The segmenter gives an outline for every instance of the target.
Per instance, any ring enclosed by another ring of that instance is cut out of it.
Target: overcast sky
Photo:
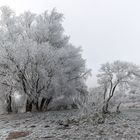
[[[87,61],[87,66],[92,69],[93,77],[87,81],[90,87],[95,85],[95,75],[101,64],[109,61],[111,62],[115,60],[123,60],[132,62],[140,64],[140,0],[0,0],[0,6],[4,5],[8,5],[19,14],[20,13],[29,10],[36,13],[40,13],[46,10],[50,10],[55,7],[57,11],[63,13],[65,18],[63,25],[65,29],[66,34],[71,36],[70,40],[74,45],[78,46],[82,46],[83,50],[83,56]]]

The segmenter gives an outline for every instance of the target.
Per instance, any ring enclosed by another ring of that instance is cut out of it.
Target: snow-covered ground
[[[63,111],[51,111],[44,113],[24,113],[18,114],[4,115],[0,115],[0,140],[10,140],[17,135],[18,135],[18,132],[27,133],[27,136],[21,137],[17,139],[22,140],[140,140],[140,110],[136,109],[127,110],[123,110],[123,112],[118,115],[112,114],[113,115],[108,115],[104,123],[101,123],[97,124],[96,121],[96,115],[92,115],[89,117],[82,117],[79,115],[79,111],[75,110]],[[12,136],[12,132],[16,132],[14,136]]]

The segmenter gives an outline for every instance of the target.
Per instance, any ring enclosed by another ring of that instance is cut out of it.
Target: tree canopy
[[[1,87],[9,90],[4,93],[10,96],[12,90],[22,90],[28,97],[28,104],[34,104],[38,110],[41,110],[48,105],[51,100],[59,96],[63,95],[68,98],[72,98],[76,97],[80,95],[84,96],[87,92],[87,88],[85,84],[85,80],[88,76],[89,72],[85,65],[85,61],[81,55],[81,48],[76,47],[72,45],[69,41],[69,37],[64,34],[64,29],[62,25],[63,18],[63,14],[59,13],[54,9],[50,12],[46,11],[41,14],[34,14],[29,11],[17,16],[14,11],[8,7],[5,6],[1,7],[0,32],[0,69]]]
[[[131,85],[135,82],[133,81],[138,77],[140,73],[140,67],[132,63],[121,61],[115,61],[112,63],[107,63],[102,65],[97,76],[98,78],[98,82],[100,86],[103,90],[103,95],[104,101],[103,112],[106,113],[108,112],[108,108],[110,100],[111,100],[115,93],[117,89],[121,87],[125,87],[125,88]]]

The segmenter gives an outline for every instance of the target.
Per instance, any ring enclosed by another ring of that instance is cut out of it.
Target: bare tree
[[[98,79],[98,82],[100,86],[104,89],[104,104],[102,109],[103,113],[107,113],[109,112],[108,109],[110,100],[111,100],[119,86],[128,86],[130,81],[134,80],[135,76],[133,73],[135,72],[139,73],[139,67],[131,63],[118,61],[114,61],[116,62],[103,64],[100,70],[100,74],[97,75]]]

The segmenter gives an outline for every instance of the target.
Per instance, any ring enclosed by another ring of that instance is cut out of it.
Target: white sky
[[[71,41],[74,45],[78,46],[82,46],[83,50],[83,57],[87,59],[87,67],[92,68],[93,78],[88,80],[88,86],[94,86],[96,82],[95,81],[95,75],[101,64],[107,62],[107,61],[122,60],[128,61],[140,64],[140,0],[0,0],[0,6],[4,5],[8,5],[10,7],[18,13],[29,10],[36,13],[40,13],[45,10],[49,10],[55,7],[58,11],[64,14],[65,19],[63,24],[67,35],[71,35]]]

